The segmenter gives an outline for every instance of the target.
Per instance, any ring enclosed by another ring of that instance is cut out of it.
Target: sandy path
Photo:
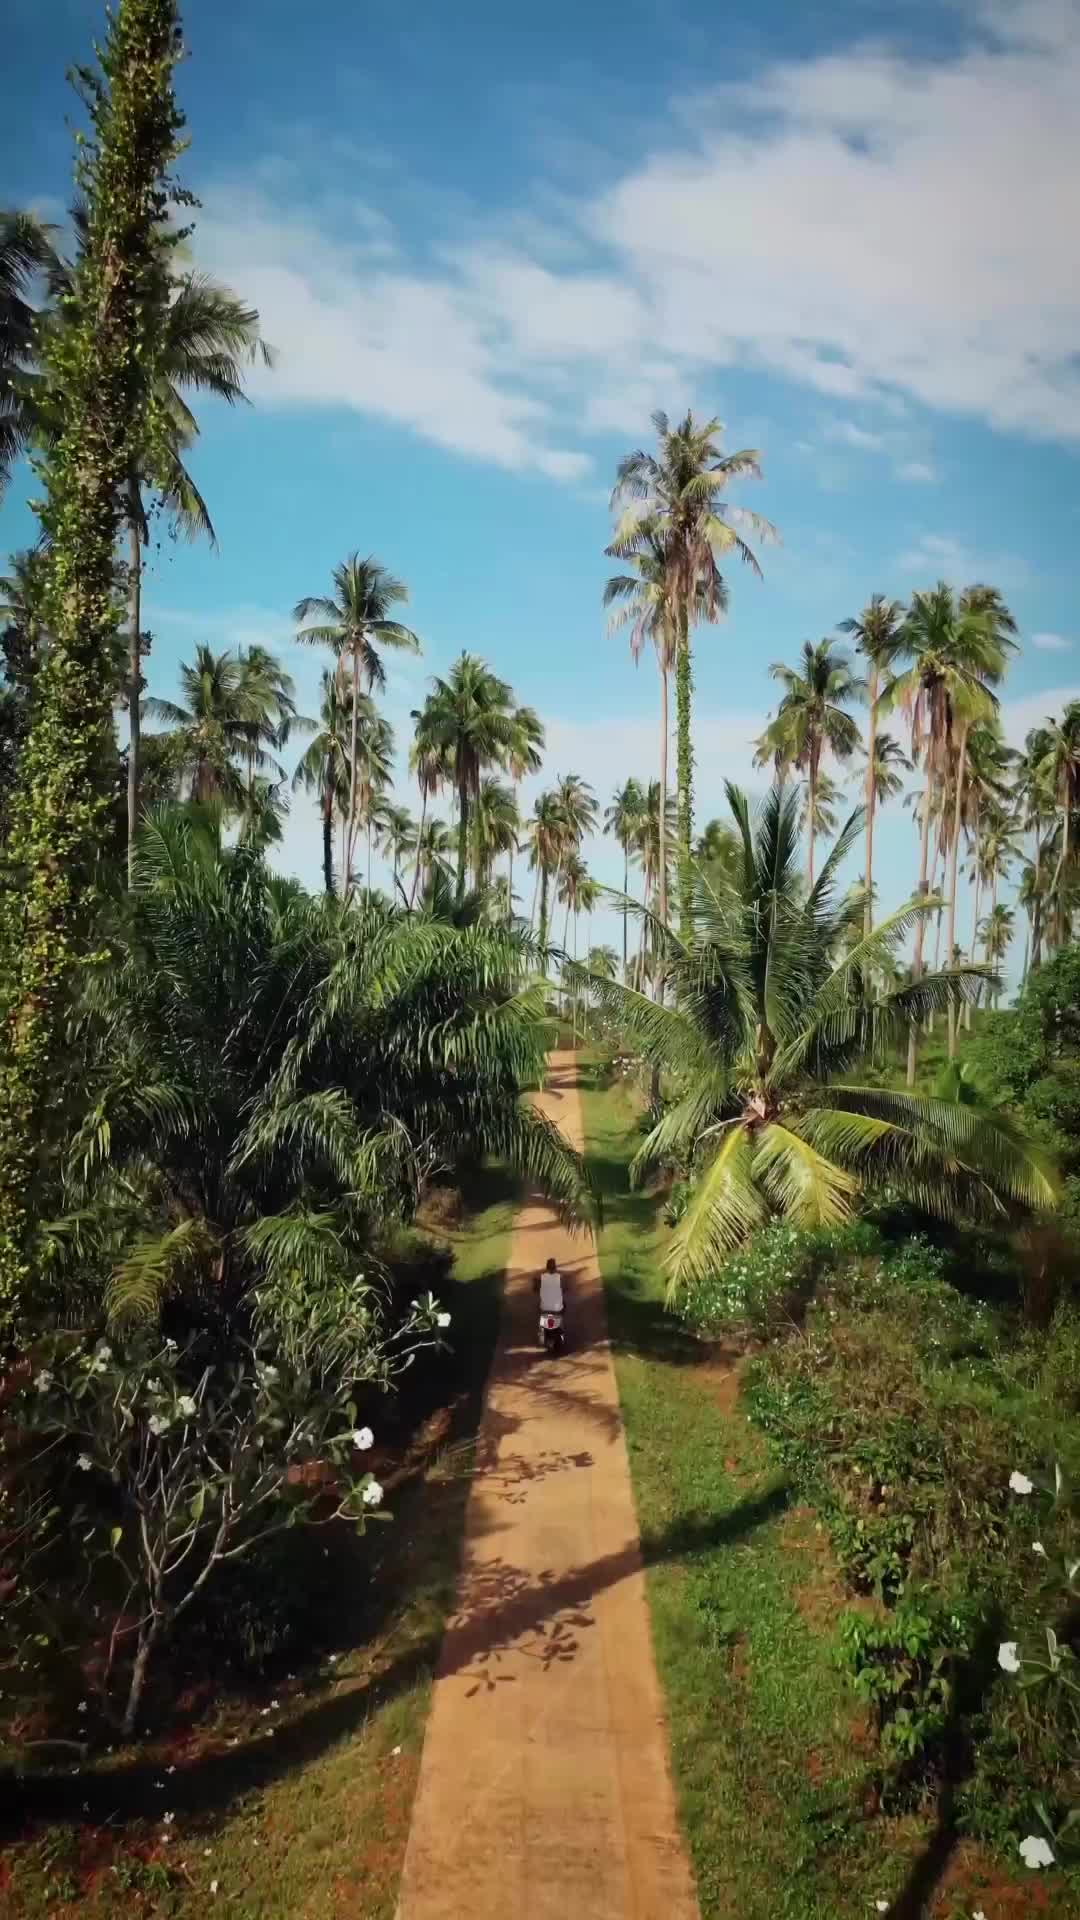
[[[456,1612],[448,1626],[436,1680],[403,1876],[398,1920],[668,1920],[698,1920],[692,1881],[679,1832],[668,1766],[668,1740],[653,1658],[634,1508],[596,1258],[589,1242],[563,1233],[546,1204],[525,1204],[515,1224],[501,1329],[481,1428],[477,1475],[468,1504],[463,1568]],[[551,1252],[568,1278],[570,1348],[551,1360],[535,1345],[536,1311],[530,1280]],[[582,1122],[571,1054],[555,1055],[541,1105],[579,1145]]]

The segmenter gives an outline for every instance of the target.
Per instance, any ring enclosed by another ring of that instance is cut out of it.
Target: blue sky
[[[152,689],[167,695],[193,642],[290,644],[289,608],[353,548],[375,553],[408,581],[424,660],[394,672],[387,706],[397,722],[463,646],[484,654],[549,723],[548,776],[575,768],[607,799],[616,779],[655,772],[657,689],[647,661],[636,671],[600,613],[610,480],[619,454],[646,437],[653,406],[720,414],[729,445],[760,448],[765,479],[737,496],[776,523],[783,545],[764,551],[765,583],[734,574],[729,620],[698,636],[696,661],[700,815],[720,810],[724,776],[743,779],[772,695],[767,671],[880,591],[900,596],[937,578],[991,578],[1012,602],[1025,640],[1004,695],[1013,738],[1080,687],[1076,549],[1080,528],[1080,243],[1073,196],[1080,169],[1080,6],[1073,0],[888,7],[878,0],[701,11],[655,0],[508,8],[492,1],[390,3],[192,0],[179,85],[192,143],[182,174],[201,197],[195,256],[258,306],[279,365],[252,381],[253,407],[236,414],[206,408],[194,468],[217,525],[219,549],[161,542],[148,585]],[[62,209],[72,166],[65,65],[86,56],[102,10],[84,0],[16,0],[0,161],[0,201]],[[879,838],[886,896],[906,894],[912,859],[909,818],[898,810]],[[315,880],[318,824],[297,801],[284,863]],[[18,479],[0,516],[0,548],[24,542],[31,528]],[[310,701],[322,660],[295,648],[289,659]],[[619,862],[610,844],[590,850],[599,877],[615,880]]]

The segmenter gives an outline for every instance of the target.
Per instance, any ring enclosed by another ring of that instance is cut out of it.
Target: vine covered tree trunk
[[[352,660],[352,703],[350,749],[350,788],[348,822],[345,844],[343,891],[346,899],[351,891],[358,803],[358,721],[359,679],[359,652],[354,646]]]
[[[676,665],[677,781],[678,785],[677,828],[680,886],[680,934],[685,941],[690,936],[692,889],[691,850],[693,803],[693,759],[691,734],[692,680],[691,658],[687,610],[684,604],[680,611]],[[662,883],[666,893],[666,876]]]
[[[79,150],[76,185],[87,211],[86,237],[74,274],[69,322],[42,341],[45,404],[55,413],[56,433],[41,461],[46,500],[40,517],[50,545],[47,604],[50,645],[41,672],[7,851],[17,882],[4,893],[0,925],[0,1326],[11,1334],[28,1274],[28,1240],[50,1137],[56,1128],[60,1061],[69,993],[92,927],[97,862],[108,832],[109,780],[113,773],[111,654],[115,631],[115,553],[137,451],[165,441],[164,422],[155,417],[157,317],[168,298],[168,250],[160,243],[171,205],[167,177],[179,150],[182,121],[172,89],[173,70],[181,51],[175,0],[117,0],[100,55],[100,78],[89,94],[92,133]]]
[[[927,894],[930,819],[932,808],[932,781],[929,766],[926,772],[926,786],[924,790],[920,848],[920,867],[917,894],[923,900]],[[913,982],[921,979],[923,971],[923,951],[925,919],[921,918],[916,922],[912,968]],[[906,1083],[909,1088],[914,1087],[917,1061],[917,1023],[913,1020],[909,1032]]]
[[[623,891],[624,901],[622,913],[623,924],[622,935],[623,959],[623,984],[627,984],[628,950],[628,937],[627,914],[625,903],[628,891],[628,844],[625,840],[623,844],[624,858],[624,884]]]

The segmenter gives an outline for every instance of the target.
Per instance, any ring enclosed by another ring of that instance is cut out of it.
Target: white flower
[[[981,1909],[975,1911],[972,1917],[972,1920],[986,1920],[985,1912]]]
[[[92,1461],[89,1455],[84,1452],[78,1456],[76,1464],[81,1471],[90,1471],[92,1467]]]
[[[451,1323],[451,1316],[449,1312],[440,1312],[437,1316],[437,1326],[442,1329],[448,1328]]]
[[[259,1377],[262,1384],[267,1385],[274,1385],[279,1380],[279,1370],[271,1364],[265,1364],[258,1369]]]
[[[88,1709],[88,1703],[85,1699],[79,1702],[77,1711],[81,1715],[86,1713]]]
[[[112,1357],[112,1350],[106,1343],[102,1343],[95,1349],[95,1360],[103,1364],[108,1363]]]
[[[194,1399],[189,1395],[182,1395],[177,1402],[179,1411],[184,1418],[190,1418],[196,1413],[196,1404]]]
[[[39,1392],[47,1391],[52,1384],[53,1380],[53,1374],[44,1368],[37,1375],[34,1380],[35,1389]]]
[[[876,1911],[880,1913],[888,1913],[890,1904],[888,1900],[876,1900],[875,1905]]]
[[[1032,1543],[1032,1551],[1037,1555],[1044,1558],[1048,1558],[1044,1544],[1037,1540]]]
[[[164,1343],[165,1350],[171,1353],[177,1351],[177,1342],[171,1338],[166,1338]]]
[[[159,1436],[167,1431],[171,1423],[168,1417],[154,1414],[150,1418],[148,1424],[152,1434]]]
[[[147,1391],[154,1393],[159,1393],[163,1391],[161,1381],[155,1377],[151,1379],[147,1382]]]
[[[351,1438],[355,1448],[362,1451],[370,1450],[374,1442],[374,1433],[368,1426],[351,1431]]]
[[[216,1878],[211,1880],[209,1887],[209,1891],[211,1895],[217,1895],[219,1883]]]
[[[1008,1486],[1013,1492],[1023,1495],[1029,1495],[1034,1491],[1033,1483],[1027,1476],[1018,1470],[1014,1470],[1010,1475]]]
[[[175,1816],[174,1812],[168,1811],[163,1814],[162,1818],[165,1825],[170,1825],[174,1822]]]
[[[1000,1644],[998,1651],[998,1664],[1005,1671],[1009,1673],[1016,1673],[1020,1671],[1021,1663],[1018,1656],[1018,1643],[1014,1641],[1007,1641]]]
[[[1028,1835],[1019,1844],[1019,1852],[1026,1866],[1030,1869],[1037,1869],[1055,1864],[1055,1857],[1049,1843],[1040,1836]]]
[[[364,1488],[362,1498],[365,1505],[375,1508],[381,1504],[383,1497],[383,1488],[377,1481],[371,1480]]]

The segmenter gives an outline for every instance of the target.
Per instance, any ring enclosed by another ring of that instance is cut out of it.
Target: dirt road
[[[447,1631],[435,1685],[402,1883],[400,1920],[698,1920],[692,1881],[679,1832],[669,1771],[667,1734],[653,1659],[636,1522],[597,1265],[591,1242],[562,1232],[547,1205],[530,1201],[516,1219],[500,1335],[480,1435],[478,1467],[467,1513],[465,1551],[457,1609]],[[570,1341],[566,1355],[549,1359],[537,1346],[532,1275],[554,1253],[567,1279]],[[555,1055],[541,1105],[579,1145],[581,1121],[572,1054]]]

